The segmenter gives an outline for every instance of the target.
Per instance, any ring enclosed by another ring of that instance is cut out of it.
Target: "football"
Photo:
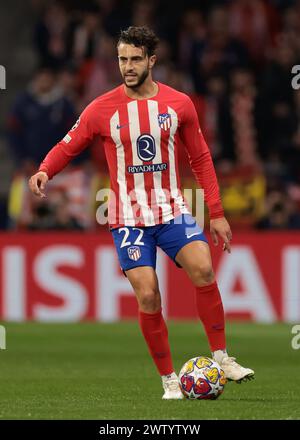
[[[199,356],[191,359],[184,364],[179,374],[179,381],[182,392],[187,399],[217,399],[223,391],[227,381],[224,373],[219,364],[210,358],[202,356]]]

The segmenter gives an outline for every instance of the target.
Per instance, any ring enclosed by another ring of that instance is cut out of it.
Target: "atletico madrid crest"
[[[162,113],[158,115],[158,121],[160,128],[166,131],[170,128],[172,124],[171,123],[171,115],[168,113]]]
[[[137,246],[130,246],[128,249],[128,254],[129,258],[133,260],[133,261],[137,261],[141,256],[141,252],[139,247]]]

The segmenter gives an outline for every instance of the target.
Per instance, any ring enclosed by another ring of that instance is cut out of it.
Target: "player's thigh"
[[[195,285],[199,285],[199,286],[207,284],[214,282],[214,272],[213,272],[211,255],[209,247],[207,243],[199,240],[195,240],[194,242],[188,243],[179,250],[176,256],[176,261],[186,272]]]
[[[138,293],[148,292],[146,291],[157,293],[159,292],[159,287],[157,275],[153,267],[147,266],[139,266],[141,267],[136,267],[125,271],[126,275],[134,290]]]
[[[142,266],[149,266],[155,269],[156,265],[156,246],[155,241],[150,232],[145,229],[147,228],[127,227],[126,226],[114,229],[111,231],[118,256],[119,261],[121,268],[125,274],[127,270]]]
[[[174,262],[177,266],[181,267],[181,265],[177,258],[177,256],[183,247],[195,241],[200,242],[207,242],[203,229],[199,226],[194,218],[189,214],[179,215],[168,224],[163,224],[156,235],[156,240],[157,244]]]
[[[124,271],[127,277],[133,288],[137,298],[139,306],[142,311],[149,312],[155,312],[159,310],[161,306],[161,299],[157,275],[153,267],[147,266],[140,266]]]

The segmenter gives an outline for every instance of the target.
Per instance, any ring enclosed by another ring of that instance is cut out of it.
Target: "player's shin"
[[[226,352],[225,323],[224,311],[221,296],[216,282],[209,285],[198,287],[196,287],[196,304],[198,315],[205,329],[209,343],[212,352],[217,352],[224,351],[224,355]]]
[[[161,376],[168,375],[174,371],[168,339],[168,330],[160,309],[157,313],[146,313],[140,310],[139,311],[139,324],[148,347],[150,353]]]

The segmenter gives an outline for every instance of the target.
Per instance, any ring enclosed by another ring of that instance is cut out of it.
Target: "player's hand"
[[[44,171],[40,171],[35,174],[29,179],[29,187],[32,192],[33,193],[38,196],[42,198],[46,197],[45,193],[43,191],[49,179],[47,174]]]
[[[224,241],[223,247],[224,252],[225,250],[229,253],[231,253],[231,249],[230,242],[232,238],[232,233],[229,225],[225,217],[221,217],[223,218],[211,219],[210,222],[210,231],[214,245],[217,246],[218,244],[218,236]]]

